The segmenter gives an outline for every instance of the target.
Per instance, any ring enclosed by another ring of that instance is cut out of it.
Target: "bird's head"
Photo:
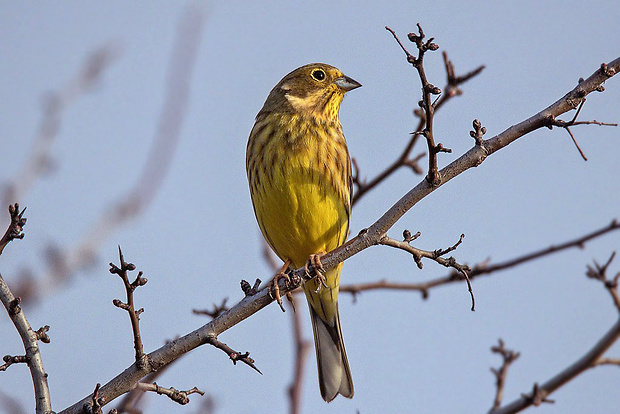
[[[290,112],[327,119],[337,119],[340,105],[346,92],[361,86],[361,84],[345,75],[338,68],[322,63],[313,63],[298,68],[286,75],[274,88],[269,95],[261,112],[265,111],[270,112],[275,111]]]

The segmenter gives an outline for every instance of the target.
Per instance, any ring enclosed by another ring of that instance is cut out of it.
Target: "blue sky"
[[[110,302],[124,295],[120,281],[108,273],[108,262],[117,260],[117,244],[150,281],[135,297],[145,311],[140,320],[147,352],[207,322],[190,312],[228,297],[231,304],[241,298],[239,279],[269,278],[270,270],[261,257],[260,236],[251,207],[245,173],[245,144],[256,114],[271,88],[290,70],[315,60],[332,64],[364,85],[346,96],[340,115],[350,150],[366,176],[373,176],[399,155],[416,123],[411,113],[419,98],[419,79],[384,26],[395,28],[403,40],[419,21],[463,73],[484,63],[485,71],[463,87],[465,93],[436,114],[435,137],[454,152],[440,155],[440,167],[457,158],[473,144],[468,132],[475,117],[481,120],[490,137],[548,106],[603,63],[618,57],[620,7],[604,1],[494,2],[229,2],[212,2],[205,7],[207,16],[193,77],[186,117],[168,175],[146,212],[102,240],[99,259],[60,289],[49,288],[39,304],[25,309],[34,327],[49,324],[52,343],[41,346],[55,410],[61,411],[130,365],[134,356],[128,317]],[[1,2],[0,6],[0,182],[11,180],[27,159],[41,116],[42,95],[70,81],[87,55],[102,44],[112,44],[120,54],[94,88],[67,108],[51,152],[54,168],[18,202],[28,207],[25,239],[11,244],[3,254],[0,271],[10,284],[27,268],[38,277],[46,268],[44,253],[50,243],[65,250],[75,244],[108,207],[135,185],[159,123],[171,50],[187,2]],[[319,396],[313,354],[307,361],[302,412],[339,413],[408,412],[486,412],[494,398],[494,378],[488,369],[501,361],[488,350],[501,337],[522,356],[511,368],[504,395],[509,402],[582,356],[615,321],[616,313],[603,288],[583,275],[592,258],[604,262],[620,243],[620,234],[612,233],[586,246],[474,281],[477,311],[469,312],[469,296],[463,283],[433,290],[426,302],[416,292],[363,292],[354,304],[347,294],[340,299],[342,326],[356,389],[354,400],[339,399],[328,405]],[[620,189],[617,173],[620,145],[618,128],[587,126],[572,129],[590,161],[583,161],[565,131],[544,129],[524,137],[427,197],[399,221],[389,234],[398,238],[404,228],[423,233],[414,245],[430,250],[452,245],[463,232],[466,240],[453,255],[462,262],[500,261],[574,238],[604,226],[619,215]],[[224,354],[206,345],[185,356],[157,381],[182,390],[196,386],[212,394],[219,413],[284,412],[289,408],[286,389],[292,377],[293,349],[290,318],[273,304],[219,338],[241,352],[249,349],[263,376],[242,365],[233,366]],[[444,275],[446,270],[428,261],[420,272],[406,253],[375,246],[345,262],[341,283],[379,280],[420,281]],[[610,412],[619,405],[617,368],[593,369],[551,396],[557,403],[536,409],[545,413]],[[352,213],[351,234],[369,225],[422,178],[402,170],[364,198]],[[619,123],[620,82],[612,78],[604,94],[592,94],[582,112],[582,118]],[[29,375],[24,367],[14,366],[0,375],[0,390],[21,400],[29,411],[33,405]],[[200,397],[193,396],[190,406],[180,407],[155,394],[148,396],[147,413],[198,412]],[[7,318],[0,318],[0,354],[19,354],[20,340]],[[428,77],[439,87],[445,83],[440,52],[426,57]],[[306,309],[302,309],[306,338],[312,337]],[[618,357],[618,345],[609,354]]]

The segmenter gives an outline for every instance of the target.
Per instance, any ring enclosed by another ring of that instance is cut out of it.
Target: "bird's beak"
[[[343,76],[334,80],[334,84],[335,84],[346,92],[362,86],[360,83],[347,76]]]

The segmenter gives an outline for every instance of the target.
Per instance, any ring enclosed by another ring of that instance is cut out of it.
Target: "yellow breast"
[[[338,120],[321,122],[315,118],[304,118],[296,114],[271,114],[256,123],[248,143],[247,167],[253,205],[260,228],[271,247],[283,261],[290,259],[295,267],[303,266],[310,255],[331,250],[339,246],[346,240],[349,220],[351,183],[350,163],[345,140]]]

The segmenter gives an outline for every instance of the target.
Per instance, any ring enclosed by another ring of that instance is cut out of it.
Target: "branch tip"
[[[205,309],[201,310],[195,309],[192,310],[193,313],[199,315],[206,315],[212,318],[216,318],[224,312],[230,308],[226,304],[229,298],[224,298],[220,305],[213,304],[213,310]],[[244,282],[246,281],[241,281]]]
[[[51,340],[47,333],[49,331],[50,327],[49,325],[45,325],[37,330],[35,333],[38,340],[40,340],[44,343],[49,343],[52,341]]]
[[[249,366],[257,372],[262,375],[262,372],[256,367],[255,362],[250,356],[250,352],[241,353],[232,349],[226,344],[220,341],[213,335],[208,337],[206,342],[225,352],[233,363],[234,366],[238,360],[244,363]]]
[[[244,293],[245,297],[248,297],[256,295],[260,286],[262,282],[258,277],[255,281],[254,285],[252,286],[245,280],[241,280],[240,284],[241,288]]]
[[[475,145],[480,147],[483,143],[483,137],[485,133],[486,135],[486,129],[477,118],[472,123],[473,129],[474,130],[470,131],[470,135],[475,141]]]
[[[26,208],[20,211],[18,202],[9,206],[8,209],[10,217],[10,223],[6,231],[0,240],[0,256],[4,249],[11,241],[16,239],[20,240],[24,238],[23,228],[28,220],[22,216],[26,212]]]

